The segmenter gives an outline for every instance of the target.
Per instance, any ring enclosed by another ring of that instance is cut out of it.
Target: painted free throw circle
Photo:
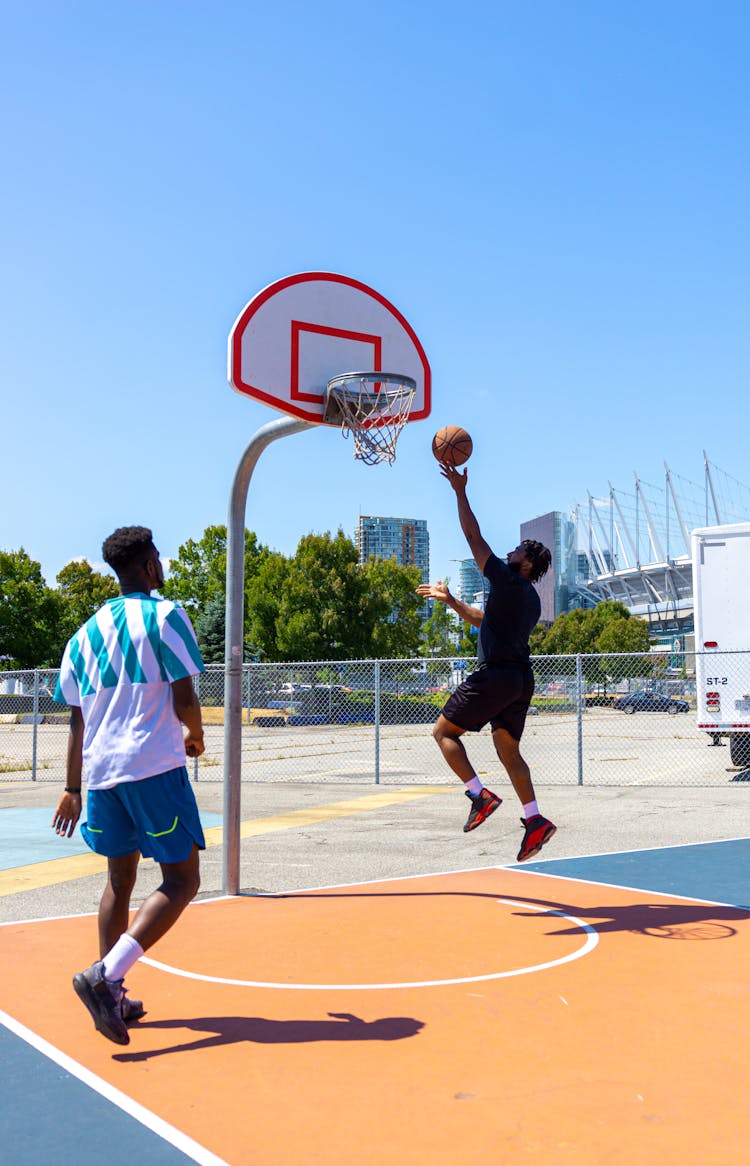
[[[494,903],[538,913],[546,917],[564,920],[570,923],[583,934],[583,942],[571,951],[551,960],[483,973],[442,978],[364,983],[311,983],[245,979],[213,975],[178,967],[144,956],[140,962],[168,974],[197,981],[237,987],[312,991],[337,990],[359,991],[437,987],[483,982],[536,973],[573,962],[590,953],[598,944],[599,937],[595,928],[575,916],[540,905],[503,898],[493,897]]]

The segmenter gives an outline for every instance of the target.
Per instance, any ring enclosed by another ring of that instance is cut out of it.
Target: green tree
[[[622,603],[615,601],[605,601],[590,609],[577,609],[559,616],[549,628],[537,627],[532,634],[531,643],[535,654],[553,655],[598,653],[604,651],[647,651],[650,641],[648,625],[634,618]],[[632,645],[614,648],[613,644]]]
[[[191,614],[205,607],[213,599],[226,597],[227,528],[224,524],[207,527],[199,540],[188,539],[179,549],[178,556],[170,561],[169,576],[164,582],[163,593],[167,598],[180,601]],[[257,573],[268,552],[267,548],[259,544],[255,533],[245,530],[245,587],[246,593],[250,581]]]
[[[415,592],[422,578],[419,569],[398,564],[395,560],[373,557],[361,567],[360,574],[364,589],[364,613],[369,631],[368,656],[380,658],[402,658],[416,654],[420,641],[422,621],[421,613],[422,599]]]
[[[434,600],[431,613],[423,623],[422,632],[421,649],[422,655],[444,657],[456,654],[456,624],[452,611],[445,603]],[[444,583],[448,584],[450,580],[446,579]]]
[[[87,561],[72,561],[62,568],[56,577],[61,604],[61,620],[60,631],[64,642],[68,640],[82,624],[86,622],[102,604],[120,594],[118,583],[113,577],[94,571]]]
[[[366,589],[359,569],[357,549],[340,528],[334,538],[330,534],[305,536],[300,542],[289,570],[281,600],[276,630],[279,658],[286,660],[303,660],[350,659],[367,655],[371,629],[366,618]]]
[[[536,627],[530,639],[531,655],[561,656],[584,655],[583,667],[588,684],[607,684],[609,664],[606,656],[621,653],[647,653],[651,644],[648,625],[632,616],[624,605],[616,601],[605,601],[590,609],[578,609],[559,616],[549,628],[543,629]],[[637,655],[630,659],[624,658],[617,661],[617,676],[642,675],[644,668],[642,655]],[[559,673],[575,672],[575,660],[559,661]]]
[[[223,663],[225,656],[225,630],[226,624],[225,601],[222,597],[217,595],[209,600],[197,613],[194,626],[197,640],[203,658],[206,663]]]
[[[471,657],[477,655],[478,651],[478,629],[474,629],[472,624],[461,622],[461,636],[458,646],[458,655]]]
[[[57,592],[47,586],[41,572],[41,565],[32,559],[21,547],[18,551],[0,552],[0,658],[6,657],[3,663],[6,668],[30,669],[35,667],[56,666],[59,662],[61,638],[61,599]]]
[[[260,651],[265,659],[273,661],[281,659],[278,638],[280,624],[282,598],[291,567],[291,560],[279,552],[271,551],[264,558],[257,572],[248,582],[246,598],[245,623],[246,638],[255,648],[254,655]]]
[[[340,658],[398,657],[415,653],[419,642],[421,602],[416,592],[420,574],[416,568],[403,567],[390,560],[373,559],[361,567],[353,544],[340,529],[334,538],[330,533],[304,536],[291,560],[276,552],[269,552],[248,587],[246,636],[268,660],[306,660]]]

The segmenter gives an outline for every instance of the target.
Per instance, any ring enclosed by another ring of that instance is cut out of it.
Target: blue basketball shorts
[[[136,852],[161,864],[179,863],[187,860],[196,844],[201,850],[205,849],[205,841],[195,797],[184,766],[150,778],[122,783],[108,789],[87,791],[85,822],[81,824],[81,833],[88,846],[95,852],[109,858],[117,858]]]

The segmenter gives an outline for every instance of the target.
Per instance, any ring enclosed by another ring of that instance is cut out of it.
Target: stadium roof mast
[[[708,458],[705,450],[703,451],[705,475],[706,501],[706,506],[705,510],[706,516],[706,525],[709,525],[708,506],[708,495],[710,490],[711,497],[713,505],[716,523],[720,525],[722,521],[710,469]]]
[[[679,523],[682,536],[685,553],[690,553],[690,535],[684,521],[679,500],[673,483],[670,470],[668,464],[664,462],[666,481],[668,490],[671,495],[676,515]],[[667,553],[669,557],[669,528],[668,524],[669,514],[668,500],[667,503]]]
[[[600,569],[595,574],[609,574],[613,569],[614,565],[611,550],[611,540],[608,540],[596,505],[596,501],[590,493],[588,494],[589,502],[588,545],[590,560],[597,558]],[[604,547],[609,549],[609,561],[605,550],[600,542],[594,527],[594,517],[602,535]]]
[[[628,525],[617,498],[616,492],[610,481],[609,485],[611,502],[617,512],[619,519],[619,524],[614,524],[626,563],[628,568],[638,564],[639,556]],[[615,548],[611,548],[612,553]]]
[[[650,561],[664,562],[665,558],[660,539],[653,523],[647,501],[640,482],[637,472],[634,472],[634,477],[636,492],[636,498],[640,500],[646,519],[647,528],[652,548],[655,559]]]

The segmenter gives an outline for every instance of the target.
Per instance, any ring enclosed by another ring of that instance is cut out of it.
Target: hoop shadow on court
[[[350,1013],[329,1013],[329,1020],[275,1020],[271,1018],[227,1016],[140,1022],[133,1025],[132,1029],[187,1030],[213,1034],[204,1038],[160,1049],[114,1055],[113,1059],[122,1062],[140,1062],[166,1055],[242,1043],[279,1044],[295,1044],[315,1042],[360,1041],[398,1041],[416,1036],[424,1027],[424,1022],[413,1017],[385,1017],[367,1022]]]
[[[706,940],[730,938],[738,933],[733,924],[750,918],[750,911],[737,908],[676,902],[672,903],[640,903],[610,906],[585,907],[540,899],[515,896],[516,901],[546,907],[556,914],[574,915],[586,920],[601,934],[623,932],[643,935],[649,938],[664,938]],[[577,927],[565,927],[549,933],[553,935],[576,935]],[[531,917],[522,912],[516,912],[521,917]],[[540,918],[539,912],[533,912],[533,918]]]

